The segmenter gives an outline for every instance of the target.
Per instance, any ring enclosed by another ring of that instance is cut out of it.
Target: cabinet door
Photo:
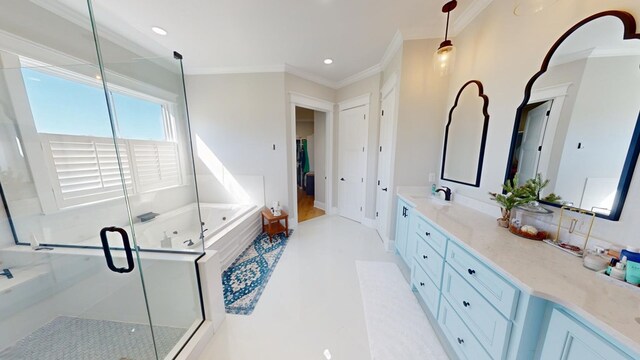
[[[544,343],[542,349],[540,359],[584,360],[586,359],[599,360],[629,360],[633,358],[624,353],[578,321],[558,310],[554,308],[550,321]]]
[[[395,246],[397,251],[406,263],[410,266],[410,262],[407,261],[406,253],[409,219],[409,211],[410,209],[407,203],[400,199],[398,199],[397,211],[396,232]]]

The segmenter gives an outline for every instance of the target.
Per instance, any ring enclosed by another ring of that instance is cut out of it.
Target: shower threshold
[[[75,359],[110,360],[148,360],[156,359],[149,325],[101,320],[86,319],[74,317],[59,316],[19,341],[14,345],[0,352],[0,359],[15,360],[42,360]],[[188,329],[153,325],[159,359],[164,359],[181,339]]]

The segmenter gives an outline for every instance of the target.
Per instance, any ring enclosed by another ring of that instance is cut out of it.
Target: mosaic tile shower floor
[[[266,233],[261,233],[253,242],[234,262],[228,269],[224,271],[222,277],[226,312],[232,314],[237,314],[248,315],[252,313],[268,281],[288,242],[288,238],[281,234],[275,235],[270,243]],[[289,236],[294,232],[290,229]]]
[[[65,359],[92,360],[147,360],[156,359],[152,341],[150,327],[147,325],[60,316],[16,343],[15,345],[0,352],[0,359],[7,360],[61,360]],[[163,359],[178,342],[188,329],[159,326],[154,326],[154,332],[159,358]]]

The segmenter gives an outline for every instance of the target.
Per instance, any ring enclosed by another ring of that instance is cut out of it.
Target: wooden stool
[[[270,243],[272,243],[272,237],[277,234],[284,233],[284,237],[288,237],[289,233],[288,222],[288,214],[285,210],[281,210],[281,216],[276,216],[272,213],[270,209],[262,209],[262,231],[268,234]],[[280,222],[284,219],[284,225]]]

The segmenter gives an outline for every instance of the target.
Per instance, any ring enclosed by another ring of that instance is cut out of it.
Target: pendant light
[[[457,4],[457,0],[453,0],[446,3],[442,8],[442,12],[447,14],[447,20],[445,32],[445,38],[434,54],[433,64],[434,62],[434,70],[442,76],[445,76],[452,72],[455,60],[456,49],[448,38],[448,31],[450,16],[450,12],[456,8]]]
[[[514,14],[519,16],[524,15],[528,15],[540,12],[541,11],[557,2],[559,0],[515,0]]]

